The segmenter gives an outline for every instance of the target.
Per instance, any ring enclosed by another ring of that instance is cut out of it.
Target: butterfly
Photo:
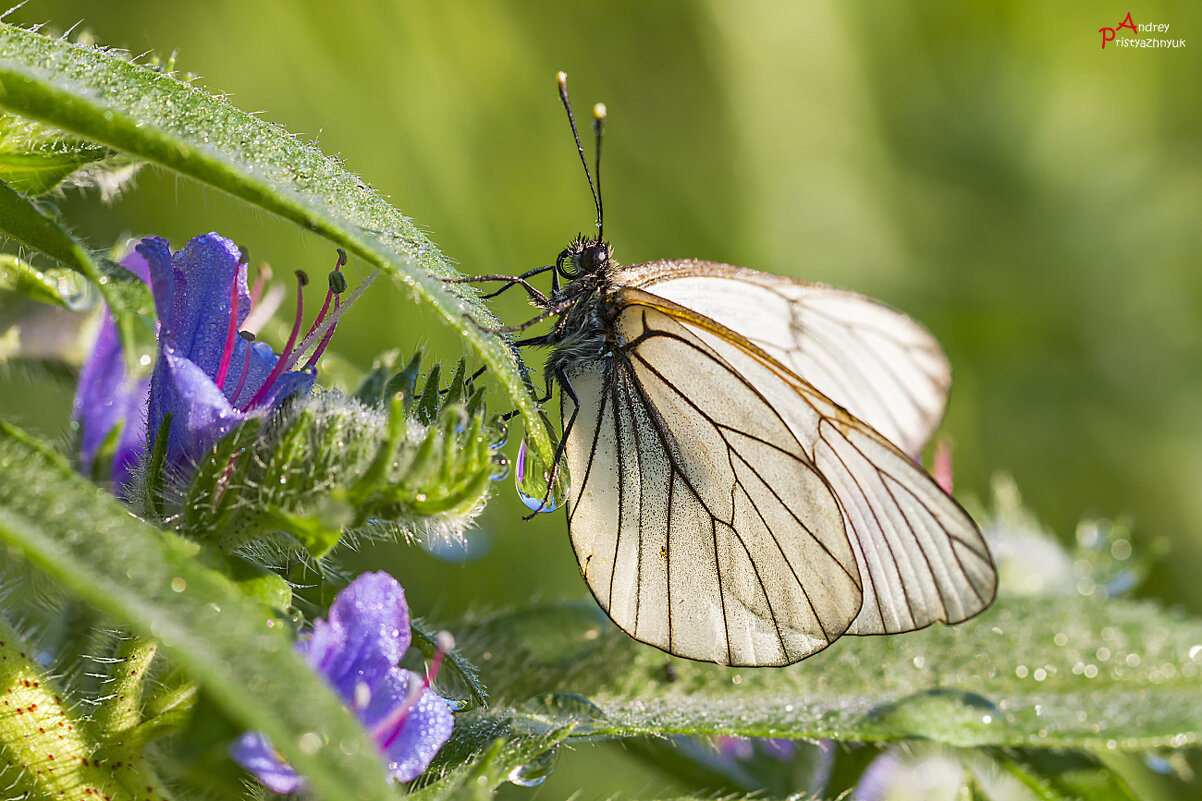
[[[924,472],[915,458],[941,420],[950,382],[950,367],[936,339],[917,322],[881,303],[847,291],[712,262],[669,259],[622,268],[604,240],[599,167],[604,105],[594,107],[597,185],[593,183],[569,102],[565,74],[558,74],[559,90],[596,205],[598,236],[573,240],[553,264],[516,276],[479,277],[523,286],[541,313],[523,327],[554,317],[551,332],[514,343],[551,349],[545,374],[560,390],[564,433],[548,477],[551,486],[564,463],[573,484],[566,505],[571,541],[584,579],[601,608],[627,635],[677,656],[735,666],[784,666],[821,651],[843,635],[891,634],[964,621],[985,609],[996,595],[996,572],[988,547],[972,518]],[[545,295],[526,280],[547,271],[553,290]]]

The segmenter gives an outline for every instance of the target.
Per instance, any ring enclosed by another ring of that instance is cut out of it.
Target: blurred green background
[[[1202,284],[1199,212],[1202,207],[1202,13],[1196,3],[922,3],[623,2],[581,3],[235,1],[188,3],[34,0],[8,19],[65,29],[79,22],[105,45],[170,54],[206,88],[322,144],[419,222],[466,273],[515,272],[548,263],[577,231],[591,231],[592,207],[554,88],[554,72],[566,69],[581,117],[597,99],[610,108],[603,170],[608,234],[624,264],[665,257],[700,257],[843,286],[886,300],[927,324],[945,345],[956,373],[946,430],[954,438],[957,493],[984,498],[995,471],[1010,471],[1037,515],[1067,540],[1081,516],[1131,516],[1136,551],[1164,539],[1170,548],[1141,592],[1202,611]],[[388,566],[403,581],[418,612],[434,619],[539,598],[585,598],[560,514],[527,523],[508,481],[480,520],[482,556],[460,565],[412,549],[380,548],[355,558],[358,566]],[[188,181],[148,168],[129,192],[108,207],[76,194],[62,201],[64,216],[97,247],[133,234],[159,233],[180,247],[191,235],[217,229],[281,270],[327,271],[334,253],[327,243]],[[430,355],[451,360],[463,351],[454,334],[390,287],[380,287],[347,318],[333,345],[361,368],[380,350],[424,345]],[[64,431],[71,388],[41,386],[3,402],[3,413],[54,436]],[[1135,21],[1169,23],[1185,49],[1101,49],[1100,27],[1117,25],[1130,10]],[[530,310],[516,297],[496,306],[506,320],[521,321]]]

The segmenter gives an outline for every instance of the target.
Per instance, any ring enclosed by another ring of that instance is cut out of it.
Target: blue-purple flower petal
[[[207,374],[215,377],[223,354],[229,327],[232,283],[237,282],[239,326],[250,312],[250,296],[247,286],[245,265],[241,263],[241,252],[233,242],[215,233],[194,237],[179,253],[172,254],[166,240],[158,237],[147,238],[138,248],[149,264],[157,311],[164,335],[182,356],[195,362]]]
[[[133,469],[145,454],[147,438],[147,402],[150,384],[150,377],[133,377],[128,372],[115,323],[106,308],[97,340],[82,368],[73,407],[73,417],[81,427],[80,454],[81,469],[86,473],[91,470],[97,451],[116,425],[123,425],[114,453],[110,474],[115,487],[123,487],[131,481]],[[143,280],[148,280],[148,267],[144,258],[134,251],[122,261],[122,265]]]
[[[389,770],[398,781],[409,781],[426,769],[444,743],[449,739],[453,728],[453,714],[447,702],[430,689],[425,687],[417,700],[405,715],[399,726],[377,733],[377,740],[388,761]],[[395,709],[406,702],[411,684],[420,685],[421,679],[411,672],[401,668],[393,668],[373,689],[371,699],[366,709],[359,713],[364,723],[370,730],[389,717]]]
[[[328,620],[315,622],[313,634],[298,646],[313,669],[321,675],[349,702],[354,699],[357,685],[362,684],[372,688],[387,675],[409,648],[411,640],[408,612],[403,589],[393,577],[384,572],[362,574],[341,591],[329,610]]]
[[[259,732],[248,732],[239,737],[230,748],[230,754],[241,766],[254,775],[267,787],[276,793],[290,793],[299,790],[304,784],[303,778],[281,761],[268,739]]]
[[[195,464],[211,445],[247,416],[232,406],[210,377],[203,372],[197,364],[177,354],[171,346],[162,344],[153,377],[149,416],[153,426],[151,437],[153,441],[165,415],[169,412],[172,416],[167,449],[168,459],[175,464]]]
[[[452,733],[453,715],[448,703],[423,683],[415,673],[395,666],[411,645],[410,623],[403,589],[388,573],[380,572],[360,575],[338,595],[330,609],[328,619],[315,621],[312,636],[296,645],[314,671],[323,677],[348,703],[377,744],[392,776],[399,781],[409,781],[425,770]],[[259,734],[245,734],[230,747],[232,757],[276,792],[290,792],[303,786],[303,780],[281,762],[268,740]],[[409,697],[411,690],[420,692],[412,702]]]
[[[309,392],[316,378],[313,370],[294,370],[279,376],[255,410],[245,410],[279,360],[268,345],[234,336],[221,388],[216,385],[229,341],[233,297],[237,298],[236,328],[242,324],[250,312],[251,301],[241,252],[233,242],[212,232],[192,239],[182,250],[173,254],[167,241],[157,236],[144,239],[137,249],[147,263],[160,326],[160,355],[151,381],[148,418],[149,438],[152,446],[167,413],[172,419],[166,457],[170,464],[187,468],[195,464],[222,435],[252,414],[268,412],[290,396]]]

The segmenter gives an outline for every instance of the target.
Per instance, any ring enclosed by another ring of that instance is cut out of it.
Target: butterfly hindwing
[[[784,420],[805,454],[832,490],[839,503],[860,570],[864,602],[847,633],[862,634],[896,633],[922,628],[936,621],[957,623],[978,613],[991,603],[996,590],[996,572],[981,533],[968,514],[929,477],[915,461],[882,436],[762,350],[710,319],[641,290],[623,290],[623,294],[662,309],[741,377],[760,389],[775,413]]]

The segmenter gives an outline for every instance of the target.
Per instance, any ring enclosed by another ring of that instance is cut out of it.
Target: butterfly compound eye
[[[609,260],[609,255],[608,246],[603,243],[587,246],[581,255],[581,264],[584,272],[591,273],[603,268]]]

